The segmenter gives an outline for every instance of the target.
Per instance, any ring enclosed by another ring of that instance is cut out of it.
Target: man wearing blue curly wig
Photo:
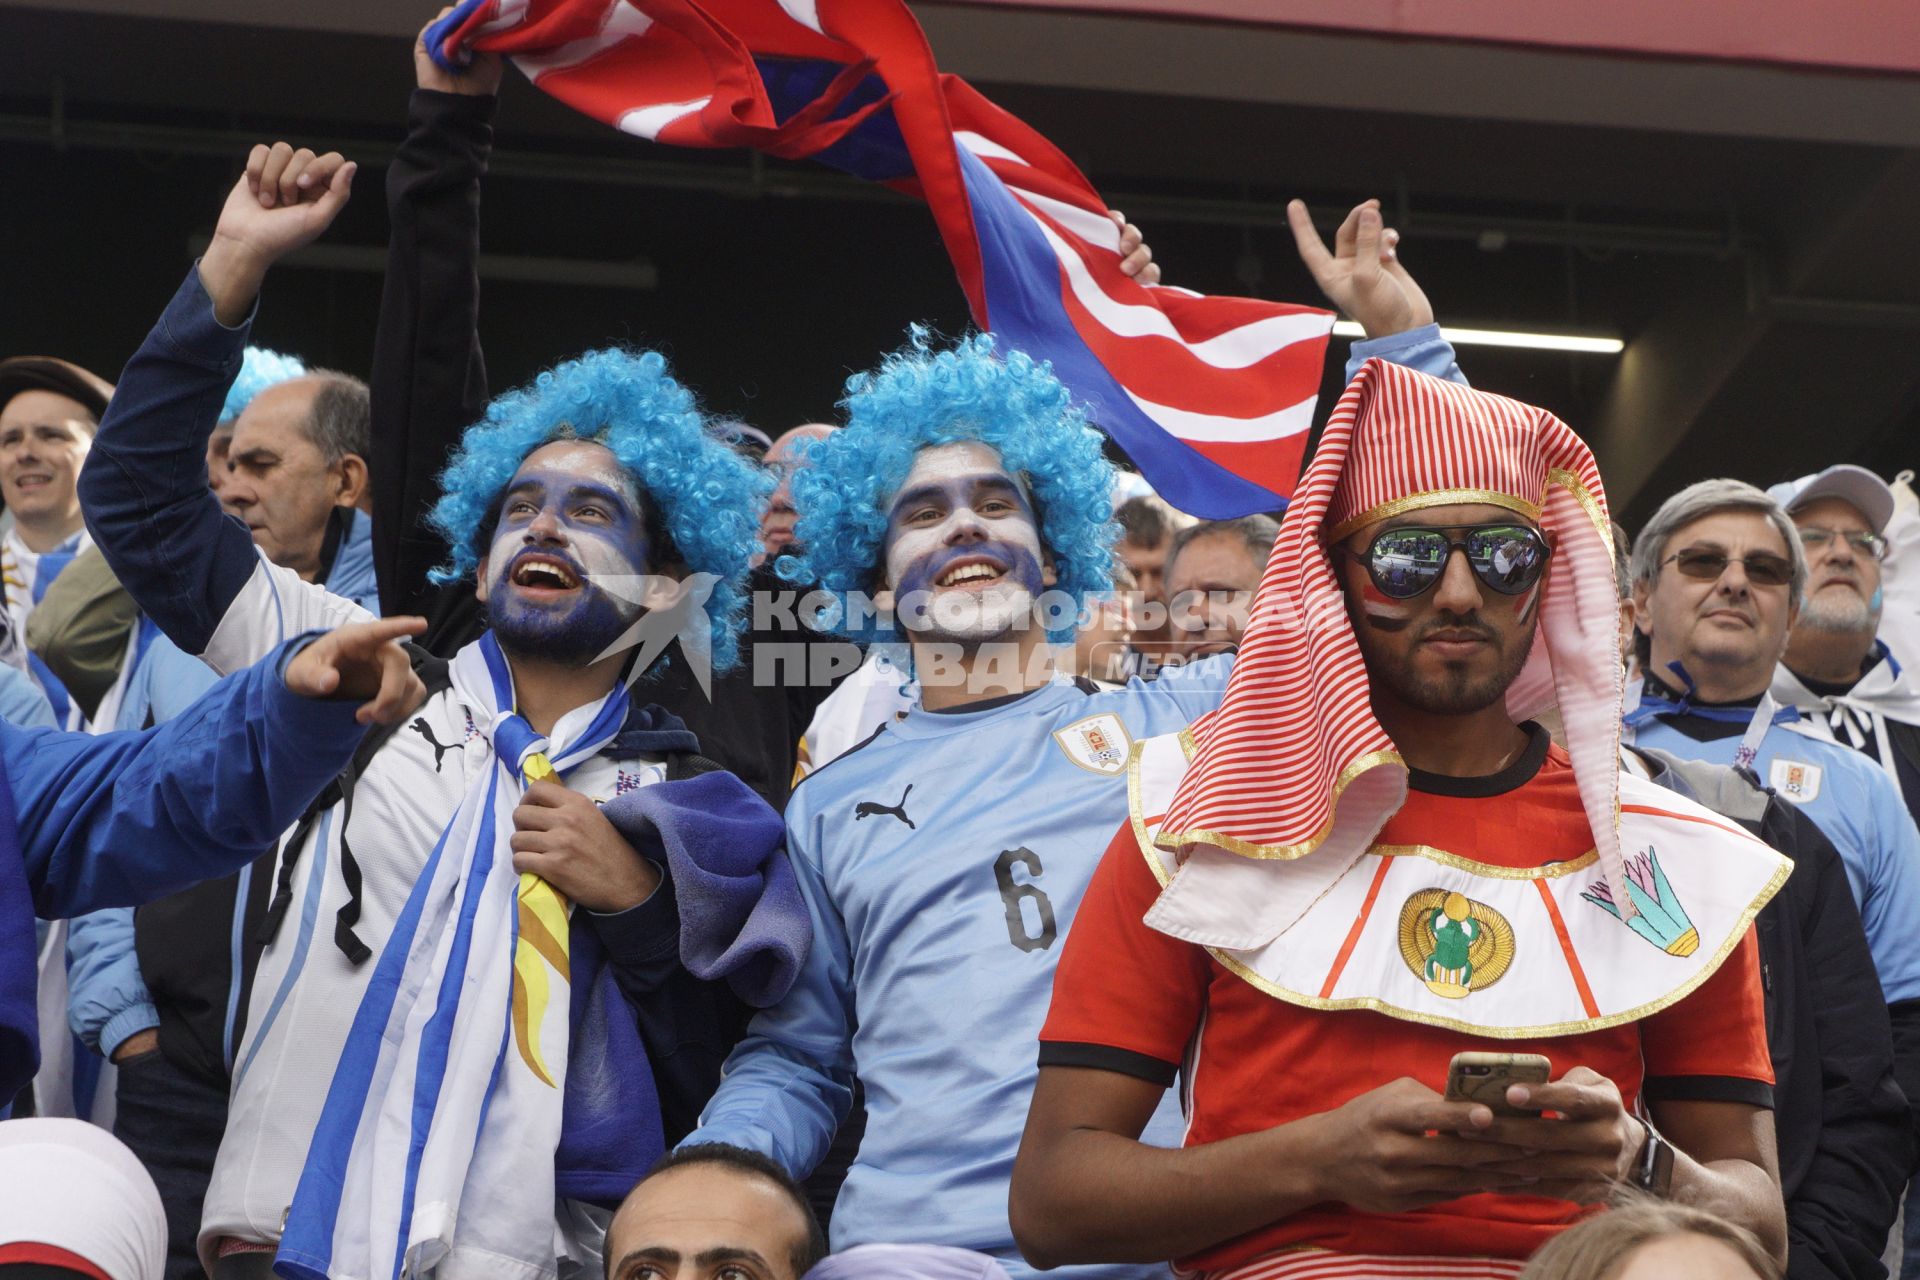
[[[786,809],[789,853],[813,914],[814,944],[794,990],[755,1020],[690,1142],[723,1142],[762,1150],[802,1177],[819,1162],[849,1104],[852,1077],[865,1084],[868,1127],[829,1224],[836,1249],[869,1242],[925,1241],[989,1252],[1025,1276],[1006,1218],[1007,1181],[1035,1071],[1034,1049],[1060,939],[1125,802],[1125,763],[1132,738],[1174,730],[1218,704],[1230,659],[1192,665],[1153,683],[1109,691],[1053,673],[1054,643],[1070,641],[1080,602],[1108,588],[1111,572],[1110,478],[1100,439],[1048,368],[981,335],[940,351],[922,339],[849,385],[846,428],[817,445],[793,481],[804,560],[781,565],[790,577],[818,583],[839,602],[839,627],[857,638],[906,636],[918,687],[917,704],[860,746],[806,777]],[[1155,1130],[1169,1146],[1179,1142],[1178,1114],[1169,1107]],[[1086,1275],[1164,1276],[1165,1268],[1091,1268]]]
[[[703,637],[718,669],[732,663],[763,477],[715,438],[658,354],[601,350],[561,364],[491,404],[452,457],[432,519],[452,549],[440,576],[471,581],[491,625],[446,662],[416,655],[427,698],[356,756],[353,766],[253,870],[269,901],[233,1077],[230,1113],[197,1231],[199,1257],[213,1276],[400,1274],[523,1278],[594,1258],[609,1210],[690,1122],[718,1070],[659,1030],[681,1020],[733,1022],[784,992],[806,943],[805,914],[779,853],[779,819],[735,778],[712,767],[680,720],[630,695],[634,636],[653,590],[681,580],[709,588]],[[267,267],[322,232],[346,201],[354,166],[284,144],[256,147],[203,256],[127,370],[128,410],[106,422],[83,487],[90,516],[124,534],[102,542],[121,580],[182,649],[223,670],[290,634],[364,615],[362,608],[266,558],[205,488],[198,446],[233,381]],[[673,886],[692,878],[705,890],[681,900]]]

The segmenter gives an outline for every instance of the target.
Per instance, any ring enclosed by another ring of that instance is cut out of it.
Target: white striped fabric
[[[1302,1250],[1267,1255],[1239,1267],[1195,1276],[1189,1280],[1386,1280],[1442,1278],[1449,1280],[1508,1280],[1521,1274],[1526,1262],[1508,1259],[1429,1256],[1399,1256],[1368,1254],[1342,1254],[1319,1250]]]
[[[1558,702],[1579,787],[1609,884],[1622,883],[1617,820],[1619,706],[1622,690],[1610,532],[1604,491],[1590,451],[1569,428],[1546,411],[1375,360],[1365,364],[1337,406],[1296,495],[1265,571],[1222,706],[1192,729],[1199,752],[1167,811],[1158,844],[1184,854],[1183,866],[1146,918],[1151,927],[1198,944],[1240,950],[1266,946],[1362,853],[1405,797],[1405,765],[1371,711],[1367,674],[1324,541],[1388,514],[1388,504],[1494,503],[1537,519],[1555,549],[1543,585],[1535,649],[1506,701],[1517,721]],[[1318,852],[1320,874],[1268,877],[1261,868]]]

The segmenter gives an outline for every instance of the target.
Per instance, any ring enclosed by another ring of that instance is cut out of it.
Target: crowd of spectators
[[[336,152],[263,142],[225,198],[214,235],[116,381],[48,355],[0,360],[0,764],[0,1276],[157,1280],[333,1277],[1016,1280],[1054,1269],[1090,1280],[1695,1276],[1859,1280],[1920,1269],[1920,690],[1897,656],[1920,652],[1920,618],[1894,589],[1920,541],[1912,492],[1845,462],[1770,488],[1710,477],[1669,496],[1634,537],[1608,520],[1603,475],[1566,423],[1470,385],[1375,200],[1353,208],[1328,246],[1297,201],[1288,211],[1301,256],[1330,302],[1361,325],[1342,396],[1287,512],[1196,521],[1125,470],[1049,368],[981,333],[947,345],[920,333],[849,382],[836,422],[780,427],[711,419],[653,351],[570,352],[521,389],[490,390],[479,338],[481,213],[502,73],[497,58],[449,73],[417,48],[404,140],[385,174],[391,240],[373,359],[363,378],[250,344],[259,317],[300,303],[274,266],[324,234],[353,195],[358,166]],[[1128,275],[1160,280],[1140,231],[1115,213]]]

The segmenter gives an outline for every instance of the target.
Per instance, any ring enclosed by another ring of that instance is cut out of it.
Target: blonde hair
[[[1650,1242],[1679,1235],[1699,1235],[1720,1242],[1737,1254],[1761,1280],[1782,1280],[1782,1270],[1749,1230],[1706,1211],[1625,1190],[1617,1195],[1614,1207],[1564,1231],[1534,1254],[1518,1280],[1609,1280],[1619,1274],[1633,1252]]]

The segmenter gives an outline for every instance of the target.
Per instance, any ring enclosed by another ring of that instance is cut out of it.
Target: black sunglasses
[[[1377,589],[1392,599],[1412,599],[1430,590],[1441,579],[1454,549],[1464,550],[1470,568],[1482,584],[1500,594],[1519,595],[1539,581],[1550,557],[1550,548],[1538,530],[1519,523],[1440,527],[1406,526],[1381,531],[1359,555],[1339,545],[1338,550],[1362,563]]]
[[[1741,562],[1746,576],[1752,583],[1765,586],[1781,586],[1791,583],[1793,567],[1789,558],[1765,552],[1751,553],[1744,557],[1731,557],[1720,551],[1703,548],[1689,548],[1668,557],[1662,564],[1673,563],[1683,576],[1704,581],[1718,581],[1730,563]]]

